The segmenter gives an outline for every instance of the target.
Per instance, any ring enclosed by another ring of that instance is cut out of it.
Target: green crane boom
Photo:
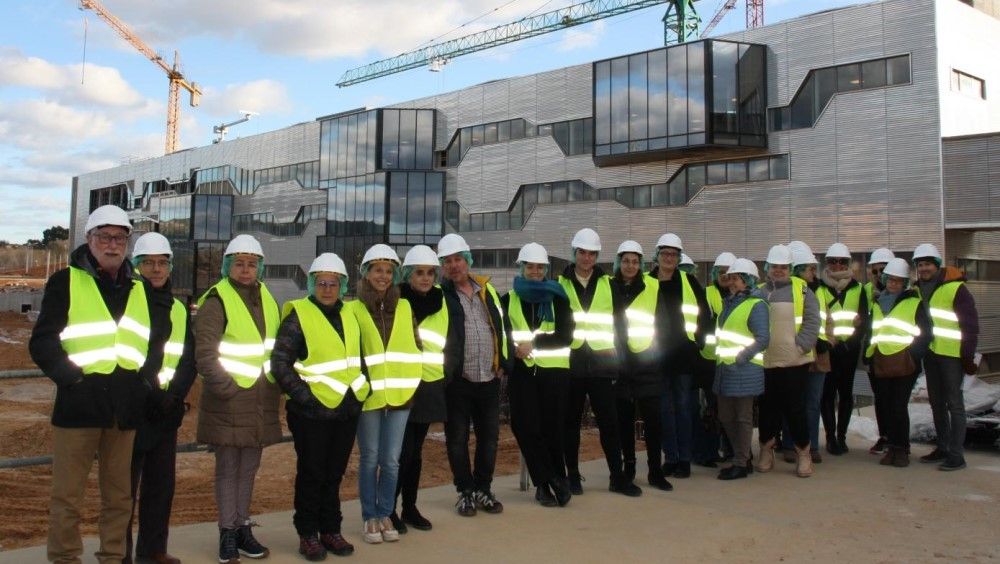
[[[693,6],[694,0],[591,0],[553,11],[530,17],[455,39],[431,45],[346,71],[337,83],[337,87],[344,87],[427,65],[438,66],[456,57],[613,16],[664,4],[669,4],[664,21],[665,42],[681,42],[696,38],[699,20]]]

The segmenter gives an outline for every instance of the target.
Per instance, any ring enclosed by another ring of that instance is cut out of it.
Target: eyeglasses
[[[169,260],[163,259],[155,260],[149,259],[145,259],[140,262],[140,265],[146,268],[166,268],[170,267],[171,263]]]
[[[830,258],[825,260],[827,264],[848,265],[851,259],[843,258]]]
[[[316,281],[316,287],[321,288],[327,288],[329,289],[341,286],[339,281]]]
[[[125,244],[128,240],[128,235],[126,234],[113,235],[108,233],[101,232],[97,232],[92,235],[101,243],[104,244],[108,244],[113,242],[120,245]]]
[[[679,257],[679,253],[674,250],[670,250],[664,249],[660,251],[659,250],[659,254],[664,256],[671,257]]]

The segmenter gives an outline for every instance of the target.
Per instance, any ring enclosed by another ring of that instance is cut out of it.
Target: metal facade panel
[[[484,122],[490,122],[501,121],[509,119],[509,94],[510,82],[502,80],[488,83],[482,86],[483,94],[483,113],[482,118]]]
[[[482,86],[470,87],[459,92],[458,117],[458,127],[485,123],[483,115],[484,110],[483,103],[483,94],[484,90]]]
[[[1000,162],[991,163],[989,158],[990,138],[984,137],[956,140],[944,140],[942,147],[945,218],[946,224],[955,223],[987,222],[995,218],[992,210],[989,178],[991,165],[1000,168]]]
[[[1000,351],[1000,282],[969,281],[967,285],[975,300],[979,315],[980,331],[977,350],[983,353],[996,352]]]
[[[886,8],[885,4],[873,3],[855,7],[850,10],[836,10],[831,13],[833,20],[833,45],[836,64],[847,63],[868,59],[877,58],[883,56],[883,27],[884,23],[883,12]]]
[[[537,100],[536,85],[537,79],[536,75],[528,75],[530,76],[518,77],[509,80],[509,94],[508,105],[509,116],[511,119],[519,117],[525,119],[530,123],[537,124]]]
[[[536,118],[539,124],[566,120],[566,69],[560,69],[539,74],[536,81],[537,101]]]

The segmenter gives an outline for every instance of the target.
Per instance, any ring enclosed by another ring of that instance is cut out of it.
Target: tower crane
[[[213,140],[213,144],[217,144],[223,142],[230,127],[244,123],[250,120],[252,116],[260,115],[256,112],[248,111],[244,110],[240,110],[242,117],[234,121],[213,126],[213,133],[218,136]]]
[[[175,152],[178,147],[178,123],[180,111],[179,97],[180,87],[190,92],[190,105],[195,108],[199,105],[202,92],[198,84],[187,80],[180,71],[179,56],[175,49],[174,53],[173,64],[169,64],[140,38],[123,22],[109,11],[97,0],[80,0],[80,8],[92,10],[102,19],[120,36],[165,72],[169,80],[165,150],[165,155]]]
[[[754,29],[762,26],[764,17],[764,0],[745,0],[746,4],[746,29]],[[724,4],[716,13],[710,21],[700,33],[699,37],[703,38],[709,35],[711,32],[721,21],[730,10],[734,9],[738,0],[727,0]]]

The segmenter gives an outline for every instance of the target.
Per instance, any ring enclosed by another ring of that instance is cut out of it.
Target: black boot
[[[220,529],[219,552],[219,562],[223,564],[236,564],[240,562],[239,553],[237,546],[237,529]]]
[[[649,485],[663,491],[671,491],[673,488],[669,481],[666,480],[662,473],[660,468],[650,468],[647,478]]]
[[[537,487],[535,497],[540,504],[545,507],[554,507],[557,505],[557,501],[552,492],[548,484],[544,484]]]
[[[555,477],[548,483],[551,489],[559,506],[561,507],[567,505],[572,496],[568,482],[565,478]]]
[[[842,455],[844,451],[841,451],[840,446],[836,437],[836,436],[828,434],[826,437],[826,448],[829,453],[836,456]]]
[[[689,478],[691,474],[691,463],[688,461],[681,461],[677,463],[677,466],[673,474],[673,477],[682,479]]]
[[[252,524],[246,524],[236,529],[237,548],[240,554],[249,558],[258,559],[266,558],[269,554],[269,549],[258,542],[255,538],[251,530]]]
[[[641,496],[642,490],[634,484],[632,480],[627,480],[624,475],[619,474],[617,475],[612,475],[609,482],[609,491],[619,493],[629,497],[636,497]]]
[[[745,478],[748,476],[747,468],[734,465],[720,471],[718,475],[718,480],[731,480]]]
[[[568,480],[569,489],[572,495],[583,495],[583,491],[582,484],[583,478],[578,474],[574,475],[569,475]]]
[[[630,481],[634,481],[636,473],[636,459],[630,460],[624,460],[623,472],[624,476]]]

